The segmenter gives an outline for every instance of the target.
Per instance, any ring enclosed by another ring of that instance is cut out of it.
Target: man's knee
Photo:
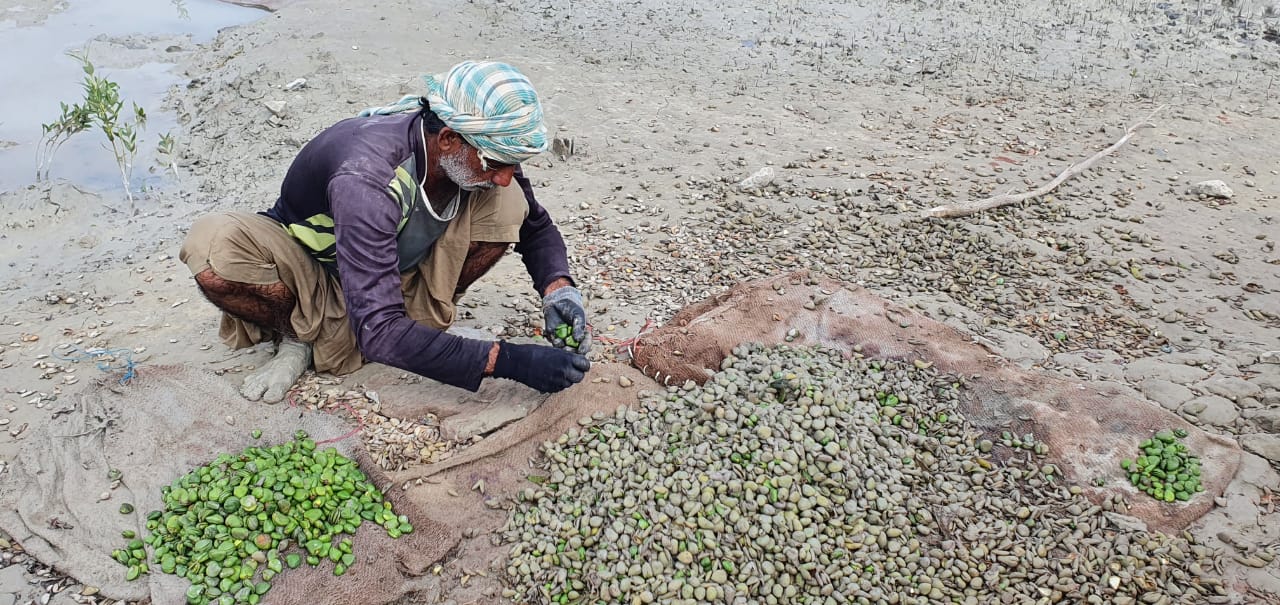
[[[270,284],[253,284],[241,283],[227,280],[216,274],[210,267],[196,273],[194,277],[197,284],[206,297],[216,304],[225,299],[230,298],[258,299],[275,307],[291,307],[295,302],[295,298],[292,293],[282,281]]]
[[[227,289],[228,282],[220,277],[210,268],[207,268],[194,274],[194,278],[199,288],[207,294],[217,294],[224,293]]]
[[[253,285],[272,284],[281,280],[281,274],[276,263],[281,251],[287,256],[299,246],[277,223],[268,218],[257,215],[230,212],[207,215],[195,221],[183,243],[179,256],[193,274],[202,276],[196,280],[204,288],[214,292],[224,285],[219,278],[227,283],[249,284]],[[216,270],[216,275],[209,273]]]
[[[185,238],[179,252],[179,260],[187,265],[194,276],[207,271],[210,267],[209,262],[214,250],[221,240],[225,238],[226,229],[233,224],[230,213],[215,213],[201,217],[194,221]]]
[[[474,241],[469,244],[467,258],[478,257],[500,257],[506,254],[512,245],[506,242],[494,242]]]
[[[506,187],[500,187],[478,193],[471,200],[471,237],[489,242],[518,242],[520,229],[529,213],[529,206],[522,189],[517,185],[513,184]]]
[[[473,284],[497,264],[510,248],[510,244],[503,242],[473,242],[469,245],[467,255],[462,267],[454,293],[455,298],[461,296]]]
[[[246,294],[243,284],[237,284],[226,280],[217,275],[210,267],[195,273],[194,278],[198,288],[207,300],[224,311],[230,312]]]
[[[463,266],[463,275],[473,275],[482,274],[497,264],[510,248],[510,244],[503,242],[471,242]]]

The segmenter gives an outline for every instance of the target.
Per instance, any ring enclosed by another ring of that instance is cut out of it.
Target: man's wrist
[[[561,277],[550,283],[544,290],[542,294],[544,298],[553,292],[564,287],[572,286],[572,284],[568,278]]]
[[[495,370],[500,348],[499,343],[495,342],[492,346],[488,354],[487,362],[483,374],[485,376],[492,376]]]

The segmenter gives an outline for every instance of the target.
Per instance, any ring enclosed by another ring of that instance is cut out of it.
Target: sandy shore
[[[0,277],[0,367],[5,375],[0,458],[11,459],[28,430],[68,403],[64,396],[101,375],[90,365],[59,360],[74,347],[126,348],[135,363],[181,362],[216,371],[233,381],[268,357],[269,350],[227,351],[216,339],[216,310],[201,298],[176,256],[186,226],[207,210],[260,210],[271,203],[294,152],[322,128],[365,107],[420,90],[415,77],[464,59],[497,58],[525,68],[541,92],[555,136],[573,143],[573,155],[550,154],[526,165],[544,203],[561,223],[600,333],[621,338],[741,279],[807,266],[862,284],[973,334],[1022,364],[1123,385],[1187,416],[1211,431],[1240,437],[1250,455],[1220,504],[1192,532],[1207,543],[1229,549],[1219,535],[1263,546],[1280,540],[1269,494],[1280,489],[1280,360],[1265,355],[1280,348],[1280,147],[1280,7],[1243,0],[1230,8],[1178,2],[1139,6],[1095,0],[1062,7],[1055,3],[806,3],[648,2],[621,5],[597,0],[554,0],[529,8],[496,1],[357,4],[304,0],[221,35],[183,60],[186,83],[168,101],[178,120],[181,182],[129,205],[66,183],[6,193]],[[1030,189],[1119,138],[1126,127],[1163,106],[1154,127],[1048,200],[937,227],[983,243],[963,249],[984,277],[961,292],[940,288],[931,275],[951,268],[910,258],[929,232],[919,215],[939,203]],[[519,261],[509,258],[467,298],[464,325],[502,336],[526,335],[540,315]],[[1242,586],[1280,595],[1277,567],[1247,568],[1228,557],[1228,576]],[[0,571],[0,605],[35,598],[12,565]],[[1189,194],[1195,182],[1222,179],[1234,192],[1229,200]],[[743,193],[735,184],[765,168],[772,185]]]

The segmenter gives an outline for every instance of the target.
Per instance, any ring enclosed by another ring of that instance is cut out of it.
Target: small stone
[[[285,116],[287,107],[287,102],[280,100],[269,100],[264,102],[264,106],[275,116],[281,118]]]
[[[991,330],[987,335],[995,346],[992,347],[995,352],[1024,368],[1029,368],[1051,357],[1049,350],[1035,338],[1019,332],[1010,330]]]
[[[620,387],[626,388],[630,387],[634,384],[632,380],[626,376],[622,376],[617,380]]]
[[[1183,411],[1194,415],[1203,421],[1220,426],[1231,425],[1239,416],[1239,412],[1234,403],[1227,399],[1219,396],[1210,395],[1197,398],[1189,401],[1183,405]]]
[[[1256,568],[1261,568],[1267,566],[1267,561],[1257,556],[1237,556],[1233,558],[1238,562],[1245,565]]]
[[[1224,199],[1229,199],[1233,197],[1234,193],[1224,181],[1220,180],[1209,180],[1196,183],[1187,191],[1192,195],[1203,196]]]
[[[1125,368],[1125,376],[1129,381],[1137,383],[1147,379],[1155,378],[1179,384],[1186,384],[1198,382],[1206,379],[1210,375],[1205,370],[1187,365],[1181,364],[1167,363],[1157,358],[1147,357],[1132,362]]]
[[[1217,532],[1216,537],[1224,543],[1243,552],[1249,552],[1256,549],[1257,545],[1238,531],[1224,531]]]
[[[0,570],[0,581],[4,582],[1,586],[10,589],[21,586],[26,587],[26,580],[24,576],[25,565],[12,564]],[[24,593],[21,592],[0,592],[0,605],[16,605],[19,603],[25,604],[38,602],[32,599],[27,599],[22,601],[18,601],[18,597]],[[57,605],[63,605],[72,599],[69,598],[61,598],[62,603]]]
[[[1194,385],[1197,389],[1236,401],[1250,397],[1256,397],[1262,394],[1262,389],[1258,386],[1238,377],[1216,377]]]
[[[1268,434],[1248,434],[1239,436],[1239,443],[1243,448],[1272,462],[1280,462],[1280,435]]]
[[[1147,532],[1148,530],[1147,524],[1138,518],[1113,512],[1104,512],[1103,515],[1120,529],[1128,531]]]
[[[1259,354],[1259,363],[1280,364],[1280,350],[1275,351],[1269,351]]]
[[[1259,368],[1259,370],[1266,370],[1266,372],[1250,378],[1249,382],[1257,386],[1265,392],[1271,392],[1271,394],[1280,393],[1280,370],[1273,370],[1270,368]]]
[[[1112,351],[1088,350],[1079,352],[1067,353],[1058,353],[1053,356],[1053,360],[1056,364],[1072,368],[1084,372],[1095,379],[1100,378],[1119,382],[1124,380],[1124,367],[1118,364],[1123,363],[1123,358]]]
[[[1167,409],[1176,410],[1184,403],[1194,398],[1195,394],[1189,388],[1166,380],[1155,378],[1151,378],[1142,381],[1139,385],[1141,392],[1149,399],[1158,403]]]
[[[1256,411],[1245,416],[1263,431],[1270,433],[1280,433],[1280,410],[1272,409]]]

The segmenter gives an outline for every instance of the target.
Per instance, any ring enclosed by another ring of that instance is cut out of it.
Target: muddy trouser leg
[[[219,336],[232,348],[248,347],[278,336],[284,337],[274,358],[246,378],[241,393],[251,400],[279,401],[314,358],[317,371],[344,373],[357,369],[362,362],[347,321],[344,302],[336,281],[274,220],[260,215],[241,213],[222,213],[203,217],[194,223],[179,256],[188,265],[204,295],[223,311]]]

